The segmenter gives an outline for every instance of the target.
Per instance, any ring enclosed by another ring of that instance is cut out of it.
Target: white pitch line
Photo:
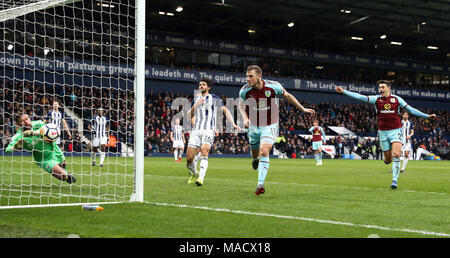
[[[268,182],[268,184],[281,184],[279,185],[285,184],[294,185],[304,187],[311,187],[334,188],[348,189],[359,190],[365,190],[388,191],[392,191],[391,189],[387,188],[380,188],[376,189],[376,188],[358,187],[344,186],[334,185],[330,185],[308,184],[303,184],[292,182]],[[419,191],[404,189],[406,190],[398,189],[394,191],[396,191],[400,192],[415,193],[433,194],[440,195],[450,195],[449,193],[441,192],[433,192]],[[183,179],[185,179],[189,176],[175,176],[155,175],[146,175],[144,176],[153,177],[161,177]],[[211,178],[207,180],[211,180],[234,181],[233,179],[229,179]],[[238,180],[241,182],[249,182],[251,181],[249,180]]]
[[[450,237],[450,234],[446,233],[432,232],[428,231],[411,229],[395,228],[373,225],[353,224],[355,223],[328,220],[309,218],[292,216],[263,213],[244,211],[225,209],[227,208],[215,208],[198,206],[194,206],[182,204],[161,203],[155,202],[144,201],[144,203],[160,206],[165,206],[181,208],[188,208],[204,210],[239,214],[270,217],[282,219],[298,220],[303,221],[322,223],[329,224],[357,227],[382,230],[385,231],[393,231],[400,232],[415,233],[425,235],[439,236],[446,237]]]

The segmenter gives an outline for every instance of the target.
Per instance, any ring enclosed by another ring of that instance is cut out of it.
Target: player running
[[[299,110],[306,113],[315,114],[314,110],[305,108],[300,104],[296,98],[285,90],[278,81],[262,80],[262,71],[260,67],[256,65],[252,65],[247,68],[246,76],[247,80],[247,84],[242,87],[239,93],[240,100],[239,109],[241,114],[244,119],[244,124],[248,131],[249,142],[251,146],[252,164],[253,169],[258,169],[258,182],[255,194],[259,195],[265,192],[264,184],[266,176],[268,172],[270,162],[269,158],[269,154],[278,135],[279,97],[283,96],[292,104],[296,106]]]
[[[323,128],[319,126],[319,121],[314,119],[313,124],[313,125],[309,130],[312,134],[312,147],[316,161],[316,166],[321,166],[322,164],[322,141],[325,145],[326,137],[325,139],[325,134]]]
[[[91,153],[92,161],[92,166],[96,166],[96,153],[99,152],[100,156],[100,162],[99,166],[102,167],[105,159],[106,153],[106,146],[108,142],[109,134],[109,129],[108,118],[103,115],[103,109],[99,107],[97,116],[94,117],[90,126],[90,128],[94,133],[94,139],[92,144],[93,148],[93,152]],[[100,146],[100,151],[97,150]]]
[[[401,97],[391,94],[391,82],[386,80],[381,80],[377,82],[379,94],[381,95],[375,95],[367,96],[345,90],[342,87],[336,86],[335,91],[343,94],[355,99],[374,105],[376,110],[378,121],[378,134],[380,145],[384,155],[384,160],[385,164],[389,164],[393,161],[392,169],[393,177],[391,188],[396,190],[398,186],[398,180],[400,169],[400,159],[402,146],[404,142],[404,136],[400,116],[403,109],[412,115],[424,118],[437,119],[435,114],[428,115],[408,105]]]
[[[31,122],[29,115],[24,114],[16,117],[16,122],[19,127],[19,129],[16,134],[12,138],[5,151],[8,153],[15,151],[25,150],[31,152],[34,160],[38,166],[55,177],[62,181],[66,181],[70,184],[76,182],[76,178],[65,171],[66,163],[64,154],[55,142],[51,142],[45,141],[40,132],[41,127],[47,124],[43,121],[39,120]]]
[[[171,141],[173,142],[173,146],[174,156],[175,162],[181,162],[183,152],[184,152],[185,141],[185,137],[184,135],[182,126],[180,124],[180,120],[176,118],[175,123],[175,124],[170,134]]]
[[[188,170],[191,176],[187,182],[190,184],[195,182],[197,186],[202,186],[204,182],[204,178],[208,167],[208,157],[210,149],[214,141],[215,132],[219,108],[221,109],[229,122],[233,125],[234,129],[241,131],[240,127],[236,125],[230,112],[223,104],[222,100],[216,95],[209,93],[213,85],[212,80],[205,78],[200,80],[198,88],[202,94],[194,97],[193,102],[194,104],[188,112],[188,117],[190,116],[192,120],[195,115],[194,125],[191,131],[186,156]],[[200,150],[200,170],[198,173],[193,160]]]
[[[409,120],[409,116],[408,112],[404,111],[402,115],[402,120],[401,124],[402,124],[403,135],[405,135],[405,143],[402,147],[402,153],[403,153],[402,157],[403,163],[401,168],[400,173],[404,172],[410,156],[409,156],[412,149],[412,145],[411,140],[412,142],[412,137],[414,134],[414,125],[415,124],[410,121]]]

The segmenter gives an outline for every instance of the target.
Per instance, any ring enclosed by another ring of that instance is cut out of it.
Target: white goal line
[[[244,211],[225,209],[227,208],[215,208],[198,206],[194,206],[182,204],[161,203],[155,202],[144,201],[144,203],[159,206],[164,206],[182,208],[200,209],[203,210],[220,212],[249,215],[258,216],[270,217],[282,219],[296,220],[312,222],[329,224],[346,226],[366,228],[387,231],[414,233],[425,235],[438,236],[446,237],[450,237],[450,233],[443,233],[420,230],[411,229],[395,228],[373,225],[355,224],[353,223],[336,221],[310,218],[291,216],[263,213]]]

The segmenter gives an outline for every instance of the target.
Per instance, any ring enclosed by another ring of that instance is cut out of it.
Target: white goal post
[[[61,206],[94,203],[144,202],[144,192],[145,36],[145,0],[0,0],[0,114],[0,209],[48,206]],[[24,138],[24,144],[13,145],[27,127],[18,125],[25,117],[29,117],[33,128],[46,123],[55,123],[60,126],[61,136],[57,144],[62,151],[48,151],[49,143],[39,136]],[[63,175],[56,173],[54,167],[63,168]],[[69,175],[75,178],[76,182],[70,182]]]

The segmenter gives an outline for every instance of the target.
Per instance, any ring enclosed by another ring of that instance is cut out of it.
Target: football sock
[[[314,155],[317,163],[319,163],[319,155],[317,153]]]
[[[319,161],[322,161],[322,152],[320,152],[319,155]]]
[[[258,185],[263,185],[269,168],[269,160],[270,162],[268,155],[267,157],[261,156],[259,161],[258,172]]]
[[[195,165],[193,161],[192,163],[187,163],[187,167],[189,171],[189,172],[191,175],[195,175],[197,174],[197,170]]]
[[[393,179],[394,181],[398,181],[398,179],[400,168],[400,159],[398,158],[394,158],[393,161],[392,170],[393,175]]]
[[[96,154],[96,152],[92,152],[91,154],[92,162],[95,162]]]
[[[408,158],[406,156],[403,160],[402,168],[400,169],[405,170],[406,166],[408,162]]]
[[[200,165],[199,178],[202,180],[205,176],[208,166],[208,159],[207,155],[206,157],[201,156],[203,157],[200,157]]]
[[[178,151],[176,148],[174,151],[174,157],[175,161],[178,160]]]
[[[201,153],[200,151],[194,158],[193,163],[195,168],[197,168],[197,164]]]
[[[105,152],[100,152],[100,164],[103,164],[106,154]]]
[[[183,150],[181,149],[179,150],[178,151],[178,158],[181,158],[183,154]]]

